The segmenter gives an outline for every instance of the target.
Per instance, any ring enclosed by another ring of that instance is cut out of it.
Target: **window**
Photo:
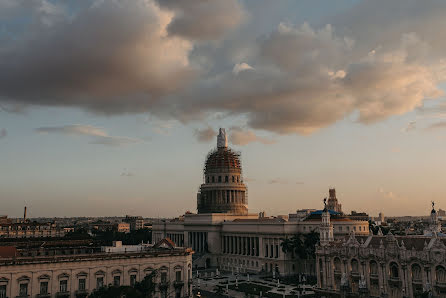
[[[48,282],[46,281],[42,282],[40,282],[40,294],[43,295],[48,294]]]
[[[278,258],[279,256],[279,247],[277,244],[275,247],[275,258]]]
[[[229,177],[227,176],[225,176],[225,183],[228,183],[229,181]]]
[[[207,178],[207,183],[209,183],[210,182],[209,175]]]
[[[233,175],[232,177],[232,181],[234,184],[235,180],[235,177]]]
[[[161,283],[166,283],[167,281],[167,272],[161,272]]]
[[[28,296],[28,283],[22,283],[21,285],[20,283],[19,292],[19,296]]]
[[[339,231],[342,231],[342,226],[339,226]]]
[[[182,280],[181,275],[181,271],[176,271],[176,281],[179,282]]]
[[[103,287],[104,285],[104,278],[102,277],[97,277],[96,282],[96,288],[98,289]]]
[[[347,231],[351,230],[350,229],[349,225],[348,227],[347,225]]]
[[[258,267],[258,261],[256,261],[256,267]]]
[[[213,175],[212,177],[212,183],[216,182],[215,181],[215,177]]]
[[[5,285],[0,285],[0,298],[6,298],[7,296],[6,294],[7,290],[7,286]]]
[[[119,276],[114,276],[113,281],[113,285],[117,287],[120,286],[120,276],[118,275]]]
[[[59,285],[59,287],[60,285],[59,290],[61,293],[68,292],[68,281],[66,280],[60,280]]]
[[[268,257],[268,244],[266,244],[265,247],[265,257]]]
[[[86,279],[82,278],[78,280],[78,288],[81,292],[82,291],[86,290]]]
[[[354,231],[356,231],[356,226],[353,227]]]
[[[222,181],[222,180],[221,176],[218,176],[218,182],[221,183]]]
[[[237,176],[237,183],[239,183],[239,176]]]
[[[136,275],[130,275],[130,286],[134,286],[136,283]]]

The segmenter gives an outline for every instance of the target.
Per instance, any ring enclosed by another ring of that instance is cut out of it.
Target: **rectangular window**
[[[28,284],[26,283],[22,283],[24,284],[20,284],[19,291],[19,296],[27,296],[28,294]]]
[[[60,283],[60,288],[59,290],[61,293],[68,292],[68,281],[66,280],[61,280]]]
[[[48,294],[48,282],[46,281],[44,282],[40,282],[40,293],[41,295],[45,295]]]
[[[161,272],[161,283],[166,283],[167,281],[167,272]]]
[[[81,292],[82,291],[86,290],[86,279],[82,278],[83,279],[79,279],[78,282],[78,288]]]
[[[278,258],[279,256],[279,246],[277,245],[275,245],[275,258]]]
[[[96,288],[98,289],[103,287],[104,285],[104,278],[102,277],[97,277],[96,282]]]
[[[5,285],[0,285],[0,298],[6,298],[7,286]]]
[[[133,287],[136,283],[136,275],[130,275],[130,285]]]
[[[268,244],[266,244],[265,247],[265,257],[268,257]]]
[[[179,282],[182,280],[181,273],[181,271],[176,271],[176,281]]]
[[[273,258],[274,254],[274,250],[273,247],[274,247],[272,243],[270,246],[270,258]]]
[[[117,287],[120,286],[120,276],[114,276],[113,281],[113,285]]]

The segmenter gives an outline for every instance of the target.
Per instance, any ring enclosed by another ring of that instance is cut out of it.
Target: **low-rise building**
[[[19,249],[13,248],[0,250],[0,297],[85,297],[94,290],[107,285],[132,285],[139,281],[143,280],[145,276],[155,271],[157,272],[156,281],[157,285],[155,297],[183,297],[189,295],[191,291],[192,261],[192,250],[187,248],[175,247],[169,239],[163,239],[156,244],[139,246],[135,249],[129,246],[123,246],[116,242],[114,247],[91,247],[91,245],[77,245],[69,248],[65,247],[59,248],[62,243],[51,247]]]
[[[132,216],[126,215],[125,219],[123,221],[130,224],[130,230],[136,230],[143,229],[144,227],[144,220],[142,216]]]

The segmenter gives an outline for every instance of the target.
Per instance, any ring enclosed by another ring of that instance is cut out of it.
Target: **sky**
[[[433,200],[439,208],[446,209],[446,199],[443,179],[446,167],[444,152],[446,145],[446,2],[442,0],[276,0],[119,0],[0,0],[0,214],[20,217],[25,204],[31,217],[141,215],[147,217],[173,217],[196,209],[196,194],[202,181],[206,154],[215,147],[218,128],[226,127],[231,147],[241,152],[244,179],[248,187],[249,212],[265,211],[269,215],[287,214],[303,208],[320,208],[329,188],[335,187],[344,211],[364,211],[376,216],[380,211],[386,215],[427,215]]]

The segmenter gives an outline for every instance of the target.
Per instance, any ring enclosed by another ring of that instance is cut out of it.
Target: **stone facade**
[[[0,297],[86,297],[89,293],[98,288],[109,284],[120,285],[130,285],[143,279],[154,270],[158,270],[157,281],[157,292],[155,297],[184,297],[189,295],[190,291],[192,253],[190,249],[173,247],[168,240],[164,240],[154,246],[143,246],[137,251],[126,251],[117,247],[113,253],[108,253],[104,248],[102,252],[86,253],[78,253],[67,255],[45,255],[26,257],[0,258]],[[125,250],[130,248],[126,245]]]

